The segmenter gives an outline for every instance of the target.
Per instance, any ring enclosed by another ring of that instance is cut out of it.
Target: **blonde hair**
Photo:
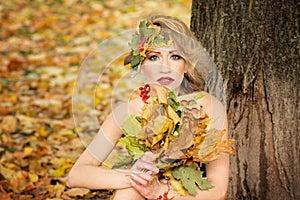
[[[221,101],[226,108],[226,93],[222,77],[208,53],[196,39],[193,34],[184,22],[175,18],[168,16],[157,14],[150,14],[147,18],[147,26],[153,24],[161,27],[160,34],[170,37],[173,41],[172,43],[178,52],[184,59],[186,63],[186,72],[183,79],[180,90],[180,94],[185,94],[190,93],[196,91],[206,91]],[[124,64],[128,64],[133,57],[130,55],[124,59]]]

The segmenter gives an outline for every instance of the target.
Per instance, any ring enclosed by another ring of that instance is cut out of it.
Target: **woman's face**
[[[146,78],[149,83],[158,83],[161,85],[178,90],[184,77],[184,73],[186,72],[185,61],[178,53],[176,49],[172,45],[168,47],[164,47],[154,48],[146,53],[146,57],[142,63],[141,68],[141,72]]]

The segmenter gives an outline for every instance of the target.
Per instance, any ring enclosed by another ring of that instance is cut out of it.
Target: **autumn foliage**
[[[66,186],[66,176],[71,167],[84,148],[76,133],[72,115],[72,108],[71,101],[73,86],[82,61],[97,44],[123,30],[136,27],[139,18],[152,10],[168,10],[168,14],[179,17],[188,22],[191,1],[128,1],[123,0],[105,1],[51,0],[31,1],[14,0],[10,1],[1,1],[0,8],[0,158],[0,199],[74,199],[78,197],[86,199],[92,198],[101,199],[108,199],[108,191],[94,191],[76,188],[71,189]],[[101,94],[101,101],[97,107],[99,113],[104,112],[109,100],[109,95],[105,92]],[[114,82],[110,77],[108,81]]]

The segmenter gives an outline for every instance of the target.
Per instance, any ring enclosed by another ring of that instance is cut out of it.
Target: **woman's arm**
[[[68,176],[68,185],[71,187],[82,187],[92,189],[121,189],[131,187],[129,182],[130,178],[129,173],[117,171],[100,166],[109,152],[110,152],[122,134],[122,130],[120,128],[121,123],[120,119],[122,119],[121,115],[125,115],[128,107],[124,106],[117,108],[118,115],[115,115],[112,113],[108,116],[103,124],[102,123],[101,129],[98,134],[102,134],[99,141],[93,141],[93,143],[97,145],[99,143],[101,147],[96,150],[92,148],[87,147],[87,148],[78,159],[72,168]],[[101,149],[104,145],[106,149]],[[99,156],[103,158],[103,160],[100,160]]]
[[[108,169],[98,165],[102,164],[94,158],[89,152],[90,151],[85,150],[76,162],[70,172],[68,176],[68,185],[71,187],[79,187],[91,189],[121,189],[131,187],[130,182],[130,173],[121,172],[114,170]]]

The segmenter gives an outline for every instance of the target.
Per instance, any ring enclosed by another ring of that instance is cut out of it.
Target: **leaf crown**
[[[131,51],[130,55],[125,58],[124,63],[126,65],[128,65],[133,69],[138,71],[139,69],[140,64],[146,57],[146,52],[150,50],[153,47],[171,46],[172,40],[169,36],[162,35],[160,26],[154,25],[156,24],[151,24],[147,25],[147,23],[145,20],[141,20],[139,26],[139,31],[132,35],[132,38],[130,43],[129,44]]]

